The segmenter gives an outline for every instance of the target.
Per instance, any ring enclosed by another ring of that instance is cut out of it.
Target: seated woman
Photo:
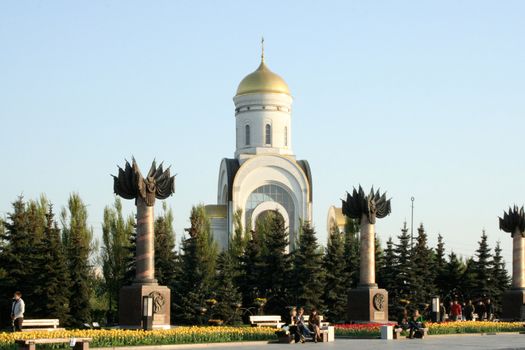
[[[424,326],[423,321],[424,323],[423,317],[420,315],[418,310],[416,308],[413,315],[410,319],[408,323],[409,327],[409,339],[413,339],[415,334],[419,332],[422,336],[422,331],[421,331]]]
[[[306,325],[304,319],[304,308],[300,307],[295,318],[295,325],[297,326],[299,334],[300,334],[300,340],[303,344],[305,341],[305,337],[310,337],[312,334]]]
[[[321,340],[320,331],[320,318],[315,308],[314,307],[311,311],[308,322],[310,331],[313,333],[313,339],[316,343]]]
[[[292,336],[294,337],[294,340],[297,344],[300,340],[300,336],[298,328],[296,323],[297,315],[297,309],[296,307],[292,307],[290,311],[290,322],[288,326],[289,331]]]

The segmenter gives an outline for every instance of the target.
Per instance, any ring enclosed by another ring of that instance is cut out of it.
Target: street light
[[[153,297],[149,296],[143,296],[143,306],[142,310],[143,328],[145,331],[150,330],[152,330],[153,322]]]

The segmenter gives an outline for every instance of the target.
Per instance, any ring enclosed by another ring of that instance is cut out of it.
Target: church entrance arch
[[[263,211],[272,210],[277,210],[284,218],[286,227],[288,228],[289,234],[293,233],[295,225],[295,207],[294,202],[289,192],[280,186],[273,184],[266,184],[255,189],[249,196],[246,202],[245,211],[246,209],[246,225],[251,224],[251,228],[255,228],[256,219]]]

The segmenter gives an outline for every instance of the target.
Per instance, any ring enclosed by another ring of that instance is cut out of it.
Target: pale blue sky
[[[178,175],[176,194],[167,201],[174,211],[177,242],[188,223],[191,204],[215,203],[218,167],[222,157],[232,157],[235,148],[233,95],[240,80],[258,66],[261,34],[265,36],[267,64],[287,81],[294,97],[293,124],[293,146],[298,158],[310,160],[314,183],[314,221],[322,243],[326,243],[326,216],[329,205],[336,204],[353,185],[379,186],[392,196],[393,215],[378,222],[377,231],[382,240],[397,234],[405,218],[410,221],[410,197],[415,195],[415,223],[424,222],[433,245],[441,232],[448,247],[465,256],[473,253],[483,227],[487,230],[491,246],[500,238],[508,261],[511,255],[511,238],[498,230],[497,218],[509,204],[525,202],[523,139],[525,124],[525,1],[145,1],[1,1],[0,6],[0,156],[0,216],[10,210],[10,203],[21,193],[32,199],[44,192],[57,207],[65,206],[68,194],[77,190],[88,205],[93,230],[99,235],[103,207],[113,202],[111,173],[134,155],[145,172],[153,158],[167,162]],[[124,207],[131,212],[132,201]]]

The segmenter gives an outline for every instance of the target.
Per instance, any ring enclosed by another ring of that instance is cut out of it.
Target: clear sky
[[[415,196],[415,224],[424,223],[433,245],[439,232],[444,236],[447,248],[465,256],[473,253],[482,230],[486,228],[491,247],[500,238],[508,263],[511,255],[511,235],[499,232],[497,217],[511,204],[525,203],[523,140],[525,125],[525,1],[510,1],[108,1],[0,1],[0,215],[4,216],[19,193],[30,199],[44,192],[57,207],[65,206],[69,192],[77,191],[88,205],[92,228],[100,236],[103,207],[113,202],[111,173],[134,155],[145,173],[153,158],[166,163],[177,173],[176,194],[167,201],[174,211],[177,242],[188,222],[191,205],[200,203],[213,204],[216,200],[218,167],[222,157],[232,157],[235,145],[234,95],[238,82],[259,65],[261,34],[265,37],[267,64],[287,81],[293,94],[293,148],[299,159],[307,159],[312,167],[314,188],[314,221],[322,244],[326,243],[326,211],[356,185],[382,187],[392,198],[392,215],[377,222],[377,233],[382,240],[399,233],[404,220],[410,221],[410,196]],[[132,201],[127,201],[125,211],[132,212]]]

